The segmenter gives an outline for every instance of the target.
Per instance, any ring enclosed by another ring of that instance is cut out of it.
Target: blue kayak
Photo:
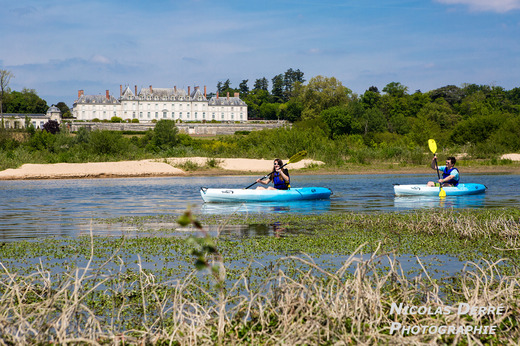
[[[292,188],[288,190],[267,190],[245,189],[222,189],[201,187],[200,193],[205,203],[206,202],[276,202],[293,201],[306,200],[329,199],[332,192],[330,189],[321,187],[310,187]]]
[[[430,187],[425,184],[407,185],[403,185],[396,184],[394,187],[394,192],[396,196],[438,196],[440,191],[440,187]],[[471,195],[485,193],[487,187],[483,184],[469,183],[464,184],[459,184],[455,187],[443,187],[442,189],[446,192],[446,196],[454,196]]]

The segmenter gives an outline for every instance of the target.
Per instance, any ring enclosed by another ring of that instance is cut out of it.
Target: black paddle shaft
[[[438,178],[440,181],[440,176],[437,162],[437,158],[434,156],[436,170],[437,172]]]

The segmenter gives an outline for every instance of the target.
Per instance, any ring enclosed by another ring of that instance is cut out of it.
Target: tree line
[[[267,78],[256,79],[252,91],[247,88],[248,79],[242,81],[238,89],[232,89],[229,80],[216,86],[223,92],[239,92],[242,98],[248,105],[250,119],[286,120],[292,122],[315,120],[315,124],[324,128],[330,140],[347,135],[362,135],[366,143],[383,141],[404,137],[416,144],[421,145],[429,138],[435,138],[453,145],[476,144],[480,145],[487,144],[487,149],[520,151],[520,87],[507,90],[499,86],[464,84],[462,86],[448,85],[424,93],[418,90],[410,94],[407,87],[398,82],[391,82],[380,90],[375,86],[371,86],[361,95],[356,94],[334,77],[315,76],[305,84],[304,74],[299,70],[288,69],[284,74],[279,74],[272,78],[270,92]]]
[[[249,119],[284,120],[294,123],[303,123],[323,131],[327,138],[334,141],[346,136],[357,136],[368,146],[394,142],[423,146],[430,137],[448,145],[478,145],[481,151],[491,153],[510,151],[520,151],[520,87],[507,90],[499,86],[470,84],[460,86],[448,85],[424,93],[418,90],[410,94],[407,87],[398,82],[391,82],[380,90],[375,86],[371,86],[361,95],[356,94],[334,77],[314,76],[307,82],[302,71],[292,68],[273,77],[270,82],[264,77],[255,80],[250,90],[248,80],[242,80],[237,89],[232,88],[230,80],[217,83],[217,93],[238,92],[248,106]],[[4,113],[44,113],[49,106],[31,89],[24,89],[20,92],[7,90],[3,95],[1,104]],[[64,114],[70,115],[70,111],[64,103],[57,104]]]

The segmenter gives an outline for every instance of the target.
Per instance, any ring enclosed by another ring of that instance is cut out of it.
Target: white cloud
[[[435,0],[438,2],[446,4],[457,4],[468,5],[471,10],[478,11],[490,11],[494,12],[503,13],[514,10],[520,9],[520,0]]]
[[[104,56],[100,55],[94,55],[91,59],[92,62],[96,63],[105,64],[109,64],[111,63],[110,59]]]

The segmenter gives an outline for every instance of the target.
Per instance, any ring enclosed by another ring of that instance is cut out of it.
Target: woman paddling
[[[284,168],[280,168],[284,165],[281,159],[275,159],[274,161],[273,172],[268,179],[264,180],[260,179],[260,178],[255,181],[262,184],[267,185],[272,181],[274,183],[274,187],[267,187],[268,190],[288,190],[290,186],[290,178],[288,169]],[[260,186],[255,189],[267,189]]]

